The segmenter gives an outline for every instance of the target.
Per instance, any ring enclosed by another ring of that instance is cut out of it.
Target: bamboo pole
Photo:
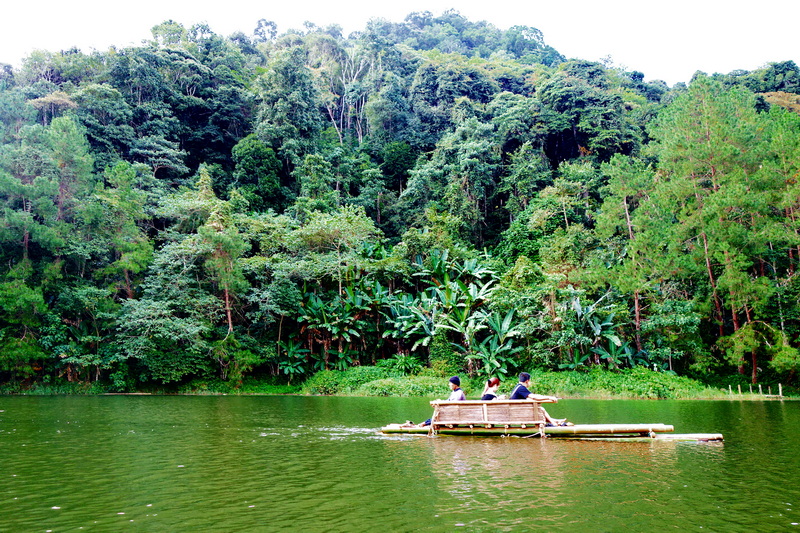
[[[732,394],[732,388],[730,384],[729,385],[729,394],[733,395]]]
[[[777,394],[781,397],[783,396],[782,391],[782,384],[779,383],[779,394]]]
[[[763,385],[759,384],[758,383],[759,395],[763,395],[762,386]]]
[[[739,395],[742,395],[741,384],[739,384],[738,387],[738,391]]]

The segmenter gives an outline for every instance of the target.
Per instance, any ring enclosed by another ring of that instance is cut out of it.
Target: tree
[[[121,92],[108,84],[86,84],[73,95],[78,106],[76,117],[86,130],[87,139],[95,155],[95,168],[100,171],[128,156],[129,151],[135,140],[135,132],[130,123],[133,117],[133,110],[124,98]]]
[[[222,310],[218,299],[203,288],[198,282],[200,257],[192,240],[166,244],[155,255],[142,286],[142,298],[123,301],[119,324],[119,338],[121,342],[120,360],[132,359],[142,364],[145,370],[140,378],[157,380],[164,383],[176,381],[188,375],[204,374],[211,371],[209,354],[211,350],[209,338]]]
[[[232,223],[229,213],[225,212],[224,205],[217,210],[213,210],[206,224],[198,228],[198,236],[201,242],[201,247],[210,249],[204,265],[205,270],[210,274],[211,280],[222,292],[228,334],[232,334],[234,327],[232,301],[235,296],[243,292],[247,288],[247,284],[242,273],[238,260],[249,247],[236,228]]]
[[[311,252],[321,253],[332,252],[335,258],[333,273],[337,282],[339,295],[343,294],[346,266],[345,255],[353,252],[361,245],[377,238],[378,232],[373,223],[365,214],[363,208],[344,206],[331,213],[315,212],[310,213],[308,220],[299,228],[293,232],[292,239],[300,246]]]
[[[238,189],[248,202],[251,208],[256,211],[262,211],[270,207],[279,211],[283,208],[291,192],[282,186],[279,173],[280,169],[280,163],[273,149],[268,147],[254,135],[250,134],[235,145],[232,151],[232,155],[235,166],[233,175],[234,181],[232,187]]]
[[[463,223],[462,235],[468,235],[477,243],[482,243],[483,229],[489,210],[489,203],[494,193],[495,179],[499,169],[499,158],[492,144],[493,130],[491,125],[480,123],[475,118],[464,121],[453,133],[444,136],[428,161],[413,170],[406,189],[401,196],[401,200],[415,206],[418,217],[424,209],[434,206],[447,211]]]
[[[543,152],[534,148],[530,143],[525,143],[516,151],[511,154],[511,161],[507,171],[509,174],[502,176],[497,192],[506,196],[506,208],[512,222],[524,212],[538,193],[544,190],[552,181],[552,170]]]
[[[660,180],[651,196],[653,209],[665,213],[660,222],[668,230],[660,242],[666,244],[660,251],[649,250],[649,255],[673,257],[680,277],[697,281],[703,275],[707,289],[703,303],[711,308],[711,317],[717,326],[719,338],[731,335],[732,342],[745,338],[738,330],[757,320],[772,291],[765,265],[775,246],[792,245],[793,237],[782,231],[781,213],[774,209],[782,197],[786,182],[782,175],[763,164],[768,148],[764,125],[765,116],[757,113],[753,94],[737,88],[725,90],[719,83],[704,77],[697,77],[686,94],[680,96],[660,114],[651,132],[656,141],[653,148],[659,159]],[[744,372],[744,360],[739,363],[739,372]],[[752,378],[756,379],[756,367],[752,366]],[[636,211],[645,215],[650,207]],[[664,231],[657,227],[649,231]]]
[[[151,31],[154,41],[159,45],[164,47],[168,46],[172,46],[176,47],[185,43],[187,36],[187,31],[183,25],[170,19],[152,27]]]
[[[62,91],[56,91],[46,96],[30,100],[29,103],[35,108],[39,110],[42,116],[42,124],[46,126],[53,119],[69,110],[74,109],[78,106],[69,95]]]
[[[299,196],[295,203],[294,210],[299,218],[304,218],[314,211],[329,212],[340,204],[340,193],[334,188],[335,180],[331,163],[326,160],[321,156],[316,154],[310,154],[305,157],[293,173],[299,185]]]
[[[317,110],[318,99],[311,72],[305,65],[305,53],[299,46],[279,50],[269,62],[267,71],[256,79],[256,87],[260,101],[256,132],[259,139],[274,150],[284,165],[284,171],[289,173],[295,165],[299,164],[303,156],[313,151],[312,147],[321,128],[321,118]]]
[[[499,87],[483,68],[467,63],[456,56],[450,57],[444,56],[436,60],[428,61],[419,66],[410,89],[410,99],[412,103],[412,109],[420,125],[419,139],[415,143],[424,147],[431,146],[447,131],[454,125],[454,118],[451,114],[451,110],[458,99],[464,97],[475,103],[485,104],[499,91]]]
[[[537,95],[544,109],[542,113],[548,135],[546,140],[545,149],[551,161],[556,163],[579,156],[592,156],[601,161],[606,161],[615,153],[630,154],[638,144],[637,131],[626,121],[622,97],[609,89],[605,71],[598,63],[574,61],[560,65],[559,70],[537,89]]]
[[[58,193],[56,199],[57,212],[56,219],[60,221],[71,216],[77,199],[91,190],[93,183],[92,167],[93,163],[86,138],[75,121],[67,117],[59,117],[53,120],[46,132],[44,140],[48,148],[56,170],[56,178],[58,182]]]
[[[652,243],[639,245],[642,238],[633,222],[633,214],[642,203],[647,201],[649,191],[655,180],[654,171],[642,161],[615,154],[610,162],[602,166],[602,170],[609,180],[604,190],[605,198],[597,222],[598,235],[609,241],[614,235],[620,235],[625,243],[624,248],[626,256],[624,262],[616,264],[610,270],[602,270],[600,276],[614,276],[613,280],[609,280],[610,284],[633,296],[635,347],[641,353],[643,346],[641,335],[643,305],[642,298],[656,278],[653,268],[655,262],[648,255],[647,250]]]
[[[249,358],[234,336],[235,315],[243,315],[234,308],[235,299],[246,292],[248,285],[243,275],[240,258],[250,247],[233,222],[231,202],[220,201],[213,193],[210,175],[205,167],[201,167],[196,189],[183,191],[163,200],[162,214],[181,221],[174,226],[177,231],[170,241],[155,253],[146,277],[142,284],[143,294],[139,300],[126,300],[123,304],[120,334],[125,340],[124,357],[140,359],[147,367],[149,376],[164,382],[179,380],[185,376],[209,371],[212,354],[223,378],[241,376],[242,366],[236,354]],[[224,324],[222,335],[215,328],[220,324]]]
[[[136,186],[141,177],[136,168],[128,163],[121,162],[106,171],[105,178],[110,187],[102,188],[98,187],[82,213],[83,230],[95,241],[100,241],[111,257],[103,267],[97,268],[95,275],[108,281],[115,292],[122,290],[126,299],[134,298],[136,282],[134,278],[146,269],[152,257],[153,251],[153,244],[139,224],[149,218],[146,212],[147,194]]]

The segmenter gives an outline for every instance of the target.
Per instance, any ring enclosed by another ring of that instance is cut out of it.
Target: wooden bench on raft
[[[542,433],[546,422],[541,407],[541,401],[525,400],[496,400],[484,401],[480,400],[450,401],[437,400],[429,402],[435,408],[431,421],[430,431],[434,433],[442,428],[463,428],[467,432],[474,428],[522,428],[538,428]]]

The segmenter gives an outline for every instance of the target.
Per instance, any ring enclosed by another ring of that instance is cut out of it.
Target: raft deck
[[[410,424],[391,424],[380,429],[383,434],[453,435],[547,437],[589,440],[623,440],[718,441],[724,440],[721,434],[710,434],[664,435],[674,431],[673,426],[658,423],[650,424],[584,424],[568,426],[547,426],[542,412],[541,403],[551,403],[531,400],[485,400],[449,401],[435,400],[430,403],[434,408],[431,425],[421,427]]]

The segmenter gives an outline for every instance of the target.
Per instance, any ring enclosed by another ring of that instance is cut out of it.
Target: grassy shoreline
[[[292,384],[275,383],[274,379],[247,379],[240,383],[233,383],[215,379],[196,379],[190,382],[172,387],[145,388],[134,391],[114,391],[100,383],[79,383],[31,384],[28,388],[17,384],[0,385],[0,394],[21,395],[270,395],[311,395],[385,397],[412,397],[443,398],[448,396],[447,377],[424,371],[417,375],[398,375],[379,367],[359,366],[342,371],[329,370],[316,373],[303,382]],[[671,399],[702,400],[706,399],[769,400],[778,397],[745,392],[741,396],[736,388],[717,388],[689,378],[639,367],[618,372],[596,369],[587,372],[571,371],[552,372],[535,370],[531,372],[534,392],[556,396],[565,399]],[[479,398],[483,387],[483,379],[462,376],[462,387],[469,398]],[[502,382],[499,393],[508,395],[516,382],[515,376],[508,376]],[[783,399],[797,399],[797,391],[785,386]]]
[[[665,373],[654,372],[641,367],[620,372],[612,372],[598,369],[588,372],[557,372],[531,371],[532,390],[538,393],[552,395],[562,398],[608,399],[719,399],[730,398],[730,394],[720,389],[712,388],[692,379]],[[446,377],[425,375],[385,377],[373,379],[375,372],[368,370],[373,367],[362,367],[362,370],[349,369],[343,372],[325,371],[317,373],[304,383],[302,392],[306,394],[363,396],[434,397],[444,397],[449,394]],[[462,387],[469,398],[479,398],[483,388],[483,379],[462,377]],[[499,393],[509,395],[516,382],[515,377],[506,377],[500,386]]]

